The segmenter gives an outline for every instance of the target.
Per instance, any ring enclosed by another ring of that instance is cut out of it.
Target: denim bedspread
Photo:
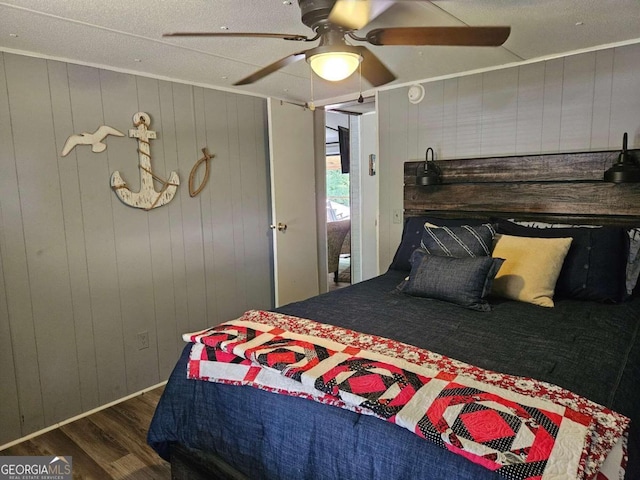
[[[281,307],[277,311],[395,339],[485,368],[515,375],[531,377],[561,386],[630,417],[632,421],[627,479],[640,478],[640,400],[640,298],[618,305],[566,300],[557,301],[554,309],[491,298],[492,312],[476,312],[440,301],[406,296],[395,289],[406,273],[390,271],[379,277],[347,288]],[[273,394],[249,387],[239,387],[186,379],[186,365],[191,345],[187,345],[168,383],[149,431],[149,443],[166,459],[171,441],[187,447],[216,453],[239,471],[252,478],[375,479],[447,479],[478,480],[498,478],[496,474],[438,447],[395,425],[374,418],[299,398]]]

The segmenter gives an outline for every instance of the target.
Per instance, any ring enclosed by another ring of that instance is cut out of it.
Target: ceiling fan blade
[[[233,84],[235,86],[244,85],[253,83],[278,70],[288,65],[304,58],[305,58],[305,51],[301,51],[287,56],[259,70],[237,82]]]
[[[171,33],[166,33],[161,36],[166,37],[250,37],[273,38],[278,38],[286,40],[305,41],[310,40],[305,35],[293,34],[265,33],[239,32],[175,32]]]
[[[337,0],[330,13],[328,18],[331,23],[353,30],[359,30],[365,26],[393,4],[393,0],[379,0],[375,1],[369,0]]]
[[[370,50],[363,46],[356,46],[356,47],[363,58],[361,65],[361,72],[363,77],[374,87],[380,86],[393,81],[397,78]]]
[[[432,45],[455,46],[501,46],[509,36],[511,28],[507,26],[469,27],[398,27],[373,29],[367,33],[366,40],[373,45]]]

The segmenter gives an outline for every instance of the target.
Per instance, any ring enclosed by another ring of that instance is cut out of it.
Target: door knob
[[[276,229],[276,227],[279,231],[283,232],[287,230],[287,225],[280,222],[276,225],[272,224],[270,226],[271,229]]]

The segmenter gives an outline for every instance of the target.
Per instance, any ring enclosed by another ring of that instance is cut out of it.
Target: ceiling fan
[[[365,46],[348,44],[345,37],[378,46],[395,45],[418,46],[422,45],[459,46],[501,46],[510,35],[510,26],[460,27],[393,27],[372,29],[362,37],[353,32],[363,28],[374,18],[392,5],[394,0],[298,0],[302,22],[316,33],[313,37],[297,34],[214,32],[184,32],[166,33],[163,37],[245,37],[278,38],[290,41],[312,42],[319,39],[319,46],[291,54],[269,65],[238,81],[233,85],[245,85],[255,82],[292,63],[305,58],[315,73],[328,80],[338,81],[348,77],[360,66],[362,76],[373,86],[380,86],[395,80],[396,76]]]

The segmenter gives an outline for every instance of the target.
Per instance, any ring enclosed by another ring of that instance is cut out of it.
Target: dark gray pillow
[[[484,298],[491,290],[493,280],[505,259],[487,256],[460,258],[431,255],[421,249],[414,251],[411,257],[412,268],[408,280],[404,281],[399,287],[402,292],[410,295],[447,301],[471,309],[481,311],[490,311],[491,307]]]
[[[421,247],[428,253],[434,255],[463,258],[467,257],[490,256],[492,252],[495,230],[491,224],[487,223],[485,224],[472,226],[466,225],[455,227],[441,226],[443,227],[430,227],[425,224],[421,243]]]

